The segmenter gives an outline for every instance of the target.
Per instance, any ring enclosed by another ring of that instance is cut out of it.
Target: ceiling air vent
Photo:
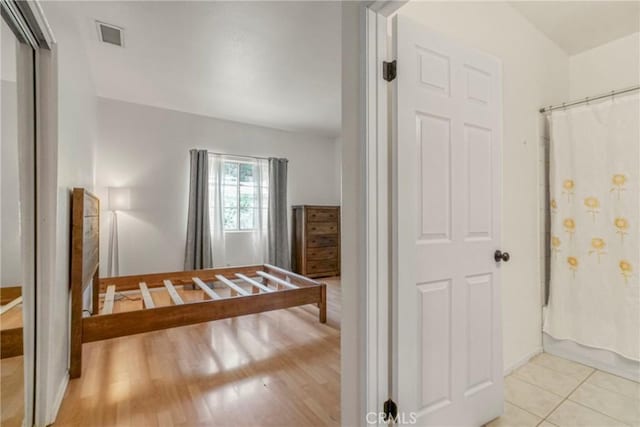
[[[102,42],[112,44],[118,46],[123,47],[123,29],[119,27],[101,22],[97,21],[96,22],[98,33],[99,38]]]

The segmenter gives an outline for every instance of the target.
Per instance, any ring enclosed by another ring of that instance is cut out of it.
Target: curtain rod
[[[214,152],[207,150],[208,154],[221,155],[219,156],[228,157],[242,157],[251,158],[259,160],[269,160],[269,158],[263,157],[253,156],[247,155],[243,155],[224,153],[220,153]]]
[[[573,106],[591,102],[609,97],[614,97],[617,95],[624,94],[630,92],[635,91],[640,89],[640,84],[635,86],[629,87],[624,89],[616,90],[607,93],[603,93],[592,97],[586,97],[585,99],[573,101],[567,103],[563,103],[558,105],[540,108],[539,113],[545,113],[550,112],[554,110]]]

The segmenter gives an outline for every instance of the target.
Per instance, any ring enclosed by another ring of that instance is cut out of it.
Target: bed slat
[[[246,296],[251,294],[238,286],[234,283],[228,279],[221,275],[216,275],[216,278],[223,283],[228,286],[231,290],[236,292],[241,295]]]
[[[317,281],[304,276],[284,269],[270,264],[264,264],[265,271],[270,274],[275,272],[279,273],[288,278],[292,280],[295,284],[297,280],[300,284],[309,285],[318,285],[321,283]]]
[[[196,285],[209,296],[212,300],[221,299],[220,295],[219,295],[206,284],[200,278],[194,277],[193,280]]]
[[[236,276],[241,279],[255,287],[266,292],[274,292],[274,290],[270,288],[269,288],[261,283],[254,280],[248,277],[243,274],[237,273]]]
[[[300,287],[296,285],[279,278],[267,273],[258,270],[257,274],[276,283],[292,289],[296,289]]]
[[[105,296],[104,305],[102,310],[100,314],[112,314],[114,302],[115,292],[115,285],[110,285],[107,287],[107,291]]]
[[[21,296],[22,292],[21,286],[13,286],[9,287],[0,287],[0,305],[5,305],[17,298]]]
[[[234,279],[234,273],[242,273],[252,277],[256,271],[264,269],[264,265],[251,265],[253,266],[230,267],[195,270],[135,275],[112,277],[104,277],[100,279],[101,292],[106,292],[106,286],[112,284],[116,285],[118,291],[133,290],[138,290],[138,286],[139,282],[144,281],[150,289],[157,287],[163,287],[163,280],[171,280],[174,286],[183,285],[193,285],[192,277],[197,277],[207,282],[216,280],[215,276],[220,274],[228,278]]]
[[[143,299],[145,308],[149,309],[150,308],[154,308],[155,306],[154,302],[149,291],[146,283],[144,282],[140,282],[139,285],[140,289]]]
[[[163,282],[169,294],[175,305],[180,305],[184,304],[183,300],[177,292],[175,288],[170,280],[164,280]]]
[[[14,299],[8,303],[4,305],[0,306],[0,315],[6,312],[15,307],[21,303],[22,303],[22,296],[19,297]]]

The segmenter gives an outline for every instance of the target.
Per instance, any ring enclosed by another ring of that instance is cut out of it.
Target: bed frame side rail
[[[264,264],[264,271],[269,274],[300,286],[319,286],[321,289],[321,297],[318,303],[320,323],[326,323],[327,315],[327,285],[307,277],[270,264]]]
[[[309,304],[320,303],[325,293],[323,285],[303,288],[292,289],[212,300],[208,300],[169,306],[157,307],[133,311],[88,317],[83,319],[82,342],[90,342],[200,323]],[[320,315],[320,321],[326,320],[326,316]]]

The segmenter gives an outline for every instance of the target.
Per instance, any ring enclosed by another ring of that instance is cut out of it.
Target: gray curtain
[[[269,192],[268,215],[268,263],[274,265],[290,270],[289,240],[288,238],[287,175],[287,159],[269,158]]]
[[[184,270],[193,270],[213,267],[210,224],[209,213],[209,202],[208,155],[207,150],[200,150],[192,149],[190,152],[190,179],[187,236],[186,244]]]

